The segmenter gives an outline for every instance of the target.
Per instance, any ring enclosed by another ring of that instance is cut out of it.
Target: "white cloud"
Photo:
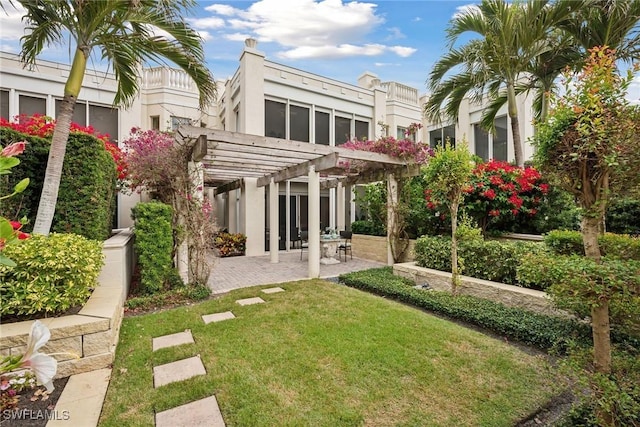
[[[0,51],[5,52],[12,53],[16,53],[18,52],[18,48],[16,45],[0,43]]]
[[[227,40],[232,41],[243,41],[251,37],[249,34],[237,33],[232,33],[231,34],[227,34],[223,37]]]
[[[392,27],[387,29],[387,30],[390,34],[387,38],[387,40],[401,39],[406,37],[398,27]]]
[[[242,34],[242,40],[251,36],[264,43],[272,42],[283,48],[277,55],[283,58],[293,59],[312,58],[339,58],[349,55],[371,56],[389,52],[402,56],[407,56],[413,53],[412,48],[395,47],[379,44],[367,37],[384,23],[384,18],[376,13],[376,4],[357,1],[344,2],[340,0],[260,0],[243,9],[238,9],[227,5],[215,4],[208,6],[206,10],[213,13],[213,18],[224,19],[231,32],[222,37],[231,40],[240,40],[239,34]],[[390,28],[392,38],[405,37],[398,28]]]
[[[456,11],[452,17],[452,18],[456,18],[462,15],[466,14],[470,12],[474,12],[479,10],[478,6],[475,4],[467,4],[465,5],[457,6]]]
[[[208,17],[206,18],[189,18],[188,21],[194,28],[199,29],[210,29],[221,28],[225,26],[225,22],[223,19],[215,17]]]
[[[633,104],[640,105],[640,76],[636,76],[629,86],[628,91],[626,98],[632,102]]]
[[[400,66],[402,64],[396,63],[380,62],[376,62],[375,61],[374,66],[379,67]]]
[[[422,21],[422,18],[418,16],[418,17],[413,18],[412,22],[418,22]]]
[[[207,31],[198,31],[198,33],[202,39],[206,42],[207,41],[213,40],[213,36]]]
[[[15,2],[12,4],[5,0],[0,0],[1,5],[0,10],[0,40],[19,40],[25,33],[25,26],[21,20],[25,13],[25,10],[19,3]]]
[[[417,49],[409,47],[401,46],[393,46],[388,48],[391,51],[402,57],[408,57],[410,56],[417,51]]]

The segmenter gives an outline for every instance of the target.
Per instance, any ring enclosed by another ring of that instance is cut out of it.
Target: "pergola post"
[[[278,194],[279,184],[275,182],[272,177],[269,186],[269,239],[270,261],[272,263],[279,263],[279,256],[278,252],[279,248],[279,217]]]
[[[285,186],[285,237],[285,248],[288,253],[290,249],[290,243],[293,237],[297,238],[297,236],[291,236],[291,228],[292,220],[290,215],[291,209],[291,204],[290,199],[291,187],[290,182],[291,181],[287,180]]]
[[[247,239],[246,246],[246,256],[256,256],[265,255],[265,187],[259,187],[257,184],[257,178],[244,178],[244,185],[242,189],[241,202],[241,215],[242,213],[241,223],[244,228]]]
[[[320,274],[320,184],[320,177],[319,173],[315,171],[315,166],[310,166],[308,174],[308,274],[310,278],[317,278]]]
[[[342,183],[340,181],[337,186],[336,195],[337,199],[336,203],[337,215],[337,224],[336,226],[338,231],[346,230],[345,223],[345,189]]]
[[[227,193],[227,199],[228,221],[228,229],[229,233],[238,233],[237,214],[237,190],[232,190]]]
[[[390,172],[387,176],[387,187],[388,191],[387,198],[387,264],[391,266],[394,264],[394,260],[392,246],[393,232],[396,226],[395,216],[393,213],[398,201],[398,183],[393,174]]]

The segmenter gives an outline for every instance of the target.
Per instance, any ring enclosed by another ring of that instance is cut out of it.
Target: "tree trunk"
[[[516,99],[515,90],[513,83],[507,83],[508,114],[511,122],[512,135],[516,165],[521,167],[524,166],[524,155],[519,126],[519,122]]]
[[[41,195],[33,231],[36,234],[49,235],[56,207],[65,153],[72,119],[76,101],[80,91],[86,67],[86,57],[82,50],[77,49],[67,82],[65,86],[65,93],[56,120],[56,126],[53,133]]]
[[[610,334],[609,311],[609,299],[599,299],[597,306],[592,307],[591,311],[592,323],[592,330],[594,345],[594,365],[597,372],[603,373],[607,374],[611,372],[611,347]],[[594,216],[587,216],[589,212],[586,213],[582,220],[582,226],[583,242],[586,256],[600,263],[601,255],[598,243],[599,226],[601,222],[601,218]]]
[[[455,297],[458,292],[458,287],[460,280],[458,266],[457,241],[456,230],[457,232],[457,225],[458,203],[453,201],[450,208],[451,224],[452,233],[451,256],[452,275],[451,284],[452,293]]]

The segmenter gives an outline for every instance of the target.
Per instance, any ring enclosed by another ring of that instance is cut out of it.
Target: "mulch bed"
[[[69,408],[55,408],[57,402],[68,381],[69,377],[58,379],[53,382],[55,389],[43,400],[43,393],[46,389],[42,386],[23,392],[18,395],[19,399],[16,408],[4,410],[0,414],[0,425],[4,426],[27,427],[45,427],[48,421],[54,419],[61,420],[69,418]]]

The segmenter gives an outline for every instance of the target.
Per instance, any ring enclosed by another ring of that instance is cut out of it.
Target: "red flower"
[[[20,222],[16,221],[10,221],[11,227],[12,225],[13,230],[19,230],[22,226],[22,224]]]
[[[490,183],[496,185],[500,185],[504,183],[503,179],[498,175],[493,175],[489,177]]]
[[[543,194],[547,194],[549,190],[549,185],[544,183],[542,184],[540,184],[539,187]]]
[[[517,215],[519,211],[518,209],[512,209],[511,211],[513,215]]]
[[[492,210],[491,209],[488,213],[489,216],[498,217],[500,215],[500,211],[496,209]]]
[[[494,190],[490,188],[490,189],[487,190],[481,193],[481,197],[482,196],[490,200],[494,200],[496,196],[496,194]]]
[[[20,240],[24,240],[29,238],[30,236],[30,234],[19,231],[17,233],[17,238]]]
[[[4,148],[0,154],[1,156],[6,157],[13,157],[21,154],[25,151],[26,141],[20,141],[22,142],[17,142],[9,145]]]

